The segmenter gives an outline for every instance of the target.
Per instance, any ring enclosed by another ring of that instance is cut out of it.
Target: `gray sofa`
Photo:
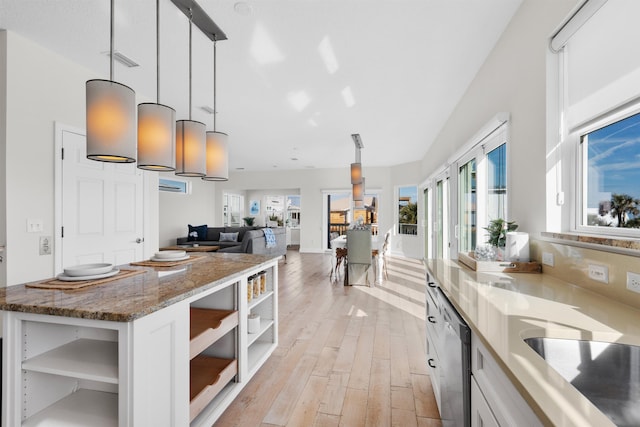
[[[286,261],[287,244],[286,246],[286,230],[283,226],[278,228],[271,228],[276,240],[276,247],[266,247],[266,240],[263,229],[247,230],[244,234],[241,244],[236,246],[221,248],[219,252],[249,253],[253,254],[272,255],[280,255],[284,256]]]
[[[206,238],[195,240],[191,240],[187,237],[182,237],[177,239],[177,245],[196,243],[203,246],[220,246],[219,252],[244,253],[272,255],[282,255],[286,258],[287,245],[286,244],[286,229],[283,227],[271,228],[276,240],[276,247],[266,248],[266,241],[262,227],[208,227]],[[234,233],[238,233],[237,241],[220,241],[220,233]]]

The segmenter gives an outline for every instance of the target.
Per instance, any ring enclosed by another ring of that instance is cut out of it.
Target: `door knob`
[[[139,244],[143,242],[145,240],[141,238],[136,238],[136,243]]]

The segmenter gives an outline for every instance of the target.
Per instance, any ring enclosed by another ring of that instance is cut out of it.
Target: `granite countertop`
[[[544,424],[560,426],[613,426],[612,422],[585,397],[555,371],[524,342],[524,338],[541,337],[580,339],[640,345],[640,310],[609,299],[580,287],[544,274],[507,273],[487,273],[473,271],[451,260],[426,260],[427,266],[454,305],[494,356],[514,385]]]
[[[123,322],[131,321],[198,294],[230,280],[241,277],[249,271],[265,267],[278,257],[248,254],[222,253],[209,253],[200,255],[205,258],[191,263],[173,267],[142,267],[127,265],[119,266],[120,268],[145,270],[145,273],[75,290],[55,290],[31,288],[23,284],[0,289],[0,310],[53,315],[71,317]]]

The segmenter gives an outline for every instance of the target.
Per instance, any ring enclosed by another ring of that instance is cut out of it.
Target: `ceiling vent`
[[[114,51],[113,55],[113,59],[118,62],[130,68],[138,67],[139,65],[138,63],[121,53],[117,51]],[[107,51],[101,53],[105,55],[109,57],[110,53],[111,52]]]

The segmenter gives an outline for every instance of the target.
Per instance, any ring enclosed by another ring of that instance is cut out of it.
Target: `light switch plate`
[[[31,233],[35,233],[42,232],[43,230],[43,220],[41,219],[27,219],[27,232]]]

